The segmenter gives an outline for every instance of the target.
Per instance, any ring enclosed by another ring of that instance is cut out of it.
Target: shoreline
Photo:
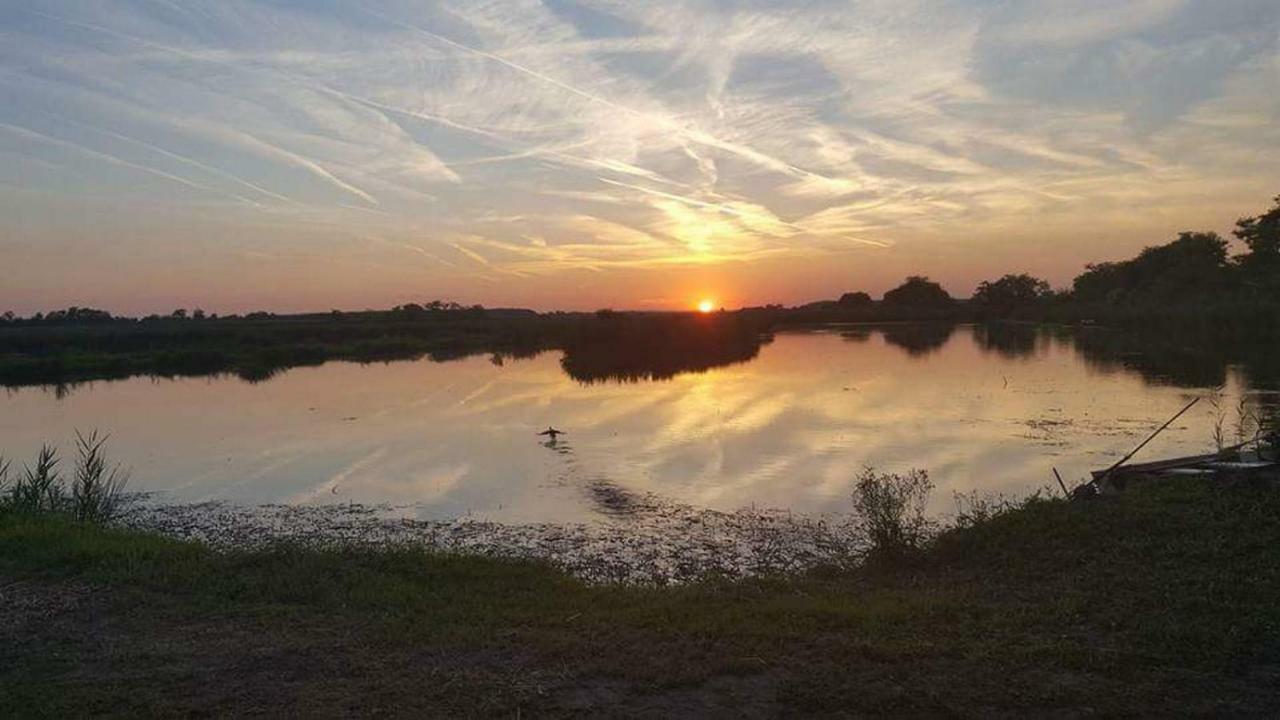
[[[222,501],[182,504],[135,501],[114,525],[184,541],[194,541],[220,551],[255,551],[283,545],[308,549],[379,550],[413,549],[496,558],[544,561],[583,581],[647,585],[683,584],[711,577],[735,579],[798,573],[822,567],[847,567],[866,552],[849,516],[804,516],[781,510],[741,510],[730,512],[696,508],[648,496],[627,495],[617,516],[576,523],[506,523],[474,519],[426,520],[393,515],[396,506],[354,504],[332,505],[241,505]]]

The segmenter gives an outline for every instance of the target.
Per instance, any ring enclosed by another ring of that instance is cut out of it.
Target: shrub
[[[1030,502],[1039,500],[1041,496],[1039,491],[1022,500],[999,494],[988,494],[974,490],[967,494],[953,493],[956,506],[955,527],[963,529],[977,527],[1021,508]]]
[[[118,511],[121,497],[128,480],[128,472],[119,465],[109,466],[103,449],[108,436],[100,436],[96,430],[86,437],[77,430],[76,435],[77,460],[72,488],[72,513],[78,521],[102,522],[112,519]]]
[[[927,502],[934,485],[924,470],[912,470],[905,475],[891,474],[879,474],[872,468],[866,468],[858,478],[852,496],[854,511],[869,544],[871,554],[883,556],[899,555],[919,549],[931,535],[933,524],[926,515]]]

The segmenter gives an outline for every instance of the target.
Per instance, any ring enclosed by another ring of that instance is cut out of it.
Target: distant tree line
[[[274,313],[263,311],[250,312],[243,315],[235,314],[220,316],[216,313],[208,313],[200,308],[178,308],[166,315],[152,314],[142,317],[117,316],[107,311],[93,308],[73,306],[65,309],[35,313],[29,317],[20,317],[10,310],[0,314],[0,324],[57,325],[80,325],[110,323],[155,323],[179,321],[236,320],[262,321],[285,317],[307,317],[303,316],[280,316]],[[466,306],[452,301],[434,300],[423,304],[413,303],[398,305],[389,310],[371,310],[351,312],[332,310],[324,316],[331,319],[411,319],[431,316],[467,314],[472,316],[481,315],[486,312],[482,305]]]
[[[1229,312],[1269,311],[1280,302],[1280,197],[1275,198],[1275,207],[1263,215],[1238,220],[1233,235],[1245,245],[1246,252],[1231,257],[1228,240],[1213,232],[1184,232],[1167,244],[1145,248],[1136,257],[1123,261],[1089,264],[1069,288],[1055,291],[1046,280],[1027,274],[1008,274],[979,284],[964,308],[978,320],[1011,317],[1062,319],[1072,316],[1100,315],[1104,320],[1117,310],[1134,317],[1150,313],[1196,315],[1211,311]],[[837,301],[811,304],[800,309],[868,310],[890,319],[909,310],[961,310],[961,304],[937,283],[923,276],[912,276],[897,287],[885,293],[879,307],[866,292],[847,292]]]
[[[396,306],[390,311],[391,316],[403,318],[413,318],[425,316],[430,314],[447,313],[468,313],[474,315],[483,315],[486,309],[481,305],[464,306],[458,303],[436,300],[425,304],[409,303]]]

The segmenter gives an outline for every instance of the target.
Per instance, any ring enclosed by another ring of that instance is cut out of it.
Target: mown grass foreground
[[[792,577],[663,588],[590,587],[540,564],[416,552],[322,552],[297,550],[220,554],[195,545],[52,518],[0,517],[0,716],[243,714],[356,715],[679,715],[1144,713],[1280,713],[1280,490],[1272,483],[1219,484],[1182,480],[1149,484],[1121,496],[1088,502],[1036,501],[970,527],[947,531],[917,557]]]

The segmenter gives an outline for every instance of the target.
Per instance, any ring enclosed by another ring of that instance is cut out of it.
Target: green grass
[[[1235,484],[1221,490],[1193,480],[1154,484],[1122,496],[1083,503],[1037,501],[968,529],[949,531],[916,557],[859,569],[671,588],[590,587],[539,563],[441,555],[418,551],[314,551],[294,549],[222,554],[191,544],[53,519],[12,516],[0,519],[0,580],[56,588],[70,583],[91,587],[97,610],[68,612],[48,625],[28,622],[20,643],[0,652],[0,714],[80,714],[107,707],[121,713],[247,712],[258,682],[263,698],[314,714],[331,714],[346,692],[369,699],[348,711],[486,715],[527,710],[566,715],[580,711],[581,696],[606,698],[593,711],[669,713],[688,707],[822,713],[1022,714],[1046,711],[1124,713],[1274,713],[1280,709],[1280,492],[1272,485]],[[196,649],[172,643],[194,628],[218,628],[213,637],[246,637],[247,647],[224,643]],[[245,657],[275,656],[288,670],[241,672]],[[92,663],[103,642],[113,649],[109,670]],[[287,658],[312,658],[296,668]]]

